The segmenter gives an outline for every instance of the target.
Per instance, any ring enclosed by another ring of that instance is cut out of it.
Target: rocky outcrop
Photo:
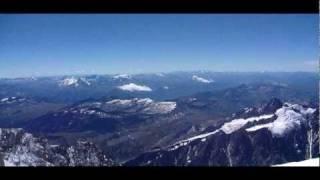
[[[48,143],[47,139],[43,138],[37,138],[21,129],[0,129],[0,165],[9,166],[110,166],[116,164],[109,158],[100,150],[93,143],[85,141],[79,141],[75,144],[70,146],[60,145],[53,145]]]

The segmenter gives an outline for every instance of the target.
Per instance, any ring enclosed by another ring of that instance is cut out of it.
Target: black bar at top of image
[[[101,1],[93,0],[63,0],[47,1],[43,0],[39,1],[31,0],[0,0],[0,12],[3,13],[318,13],[319,9],[318,7],[319,3],[318,0],[99,0]]]

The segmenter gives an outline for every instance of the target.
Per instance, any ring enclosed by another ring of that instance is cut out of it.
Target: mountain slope
[[[184,140],[179,141],[168,147],[163,149],[147,152],[142,154],[136,158],[125,163],[128,166],[136,165],[171,166],[250,166],[256,165],[261,166],[266,166],[293,161],[299,161],[318,156],[319,152],[319,136],[318,131],[319,127],[318,120],[318,110],[295,104],[283,103],[280,108],[278,103],[273,103],[277,100],[273,100],[263,109],[257,109],[255,113],[247,111],[232,120],[213,130]],[[271,103],[275,105],[273,112],[268,111]],[[255,116],[248,116],[249,112]]]
[[[67,107],[56,112],[50,113],[29,122],[25,128],[31,131],[39,133],[40,132],[80,132],[85,131],[108,132],[112,132],[118,129],[127,127],[144,122],[155,117],[159,118],[167,115],[176,109],[176,103],[171,101],[159,102],[154,101],[148,98],[140,99],[134,98],[132,99],[102,99],[95,101],[90,100],[81,102],[77,104]]]
[[[257,116],[261,113],[259,109],[264,109],[264,113],[273,113],[282,103],[277,101],[271,102],[265,108],[264,105],[270,98],[279,95],[285,100],[294,95],[295,91],[293,89],[276,84],[268,83],[260,83],[251,85],[242,85],[220,91],[201,93],[164,101],[158,101],[148,98],[133,98],[129,95],[128,98],[109,97],[83,101],[55,112],[44,115],[29,122],[25,128],[34,133],[67,133],[67,137],[77,136],[84,137],[90,133],[90,137],[105,150],[110,152],[115,159],[121,161],[125,161],[134,157],[141,153],[155,148],[167,146],[179,140],[198,134],[210,125],[213,130],[225,122],[238,117],[246,118],[252,116]],[[247,108],[251,106],[257,106],[252,108]]]
[[[32,98],[19,96],[18,97],[12,96],[14,97],[7,97],[0,99],[0,127],[4,128],[5,127],[9,128],[16,127],[20,127],[24,124],[28,122],[28,120],[30,120],[41,116],[53,111],[55,111],[65,106],[63,104],[47,102],[43,100],[40,100]]]

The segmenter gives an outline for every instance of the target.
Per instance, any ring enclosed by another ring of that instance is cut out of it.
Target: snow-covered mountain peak
[[[78,79],[73,77],[69,77],[71,78],[66,78],[61,81],[59,85],[62,86],[75,86],[75,87],[79,86],[78,81]]]
[[[88,86],[92,85],[91,84],[86,78],[82,77],[78,78],[74,77],[69,77],[67,78],[66,78],[62,80],[59,82],[59,86],[68,87],[77,87],[81,85],[79,84],[84,84]]]

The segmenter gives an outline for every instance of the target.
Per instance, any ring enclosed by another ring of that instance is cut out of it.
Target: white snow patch
[[[272,166],[279,167],[319,167],[320,165],[320,159],[318,158],[311,158],[313,159],[308,159],[303,161],[297,162],[291,162],[282,164],[274,165]]]
[[[8,101],[9,98],[5,98],[1,99],[1,102],[5,102]]]
[[[246,108],[244,109],[246,114],[247,113],[248,113],[252,111],[254,109],[252,108]]]
[[[149,104],[153,102],[153,100],[149,98],[143,98],[141,99],[136,99],[137,101],[137,103],[142,103]]]
[[[124,105],[128,105],[128,104],[132,103],[132,100],[125,100],[119,99],[115,99],[107,102],[105,103],[109,104]]]
[[[273,118],[274,114],[266,114],[268,115],[263,115],[256,117],[252,117],[245,119],[241,118],[239,119],[235,119],[231,121],[224,124],[221,128],[221,129],[224,133],[229,134],[240,129],[245,125],[250,122],[259,121],[265,119]]]
[[[176,102],[156,102],[158,103],[153,103],[151,104],[142,111],[149,114],[152,114],[157,113],[164,114],[168,113],[172,111],[176,108]]]
[[[201,139],[202,142],[205,142],[206,141],[206,137],[207,137],[216,133],[220,131],[221,130],[215,130],[215,131],[207,133],[202,134],[195,136],[192,137],[184,140],[179,141],[172,146],[170,149],[169,147],[169,151],[175,150],[183,146],[185,146],[189,144],[191,142],[198,139]]]
[[[87,85],[90,86],[91,84],[88,80],[84,78],[80,78],[81,81]]]
[[[273,122],[272,122],[270,127],[269,128],[270,131],[275,135],[282,135],[286,132],[287,132],[296,127],[300,126],[301,121],[305,121],[304,117],[299,113],[298,113],[293,110],[286,107],[281,107],[283,108],[278,109],[275,114],[277,115],[277,119]]]
[[[259,130],[265,128],[270,128],[271,127],[271,123],[266,123],[268,124],[264,124],[253,126],[251,127],[246,129],[247,132],[251,132]]]
[[[72,86],[73,85],[77,87],[79,84],[78,83],[78,79],[73,77],[69,77],[71,78],[67,78],[63,79],[60,83],[60,86]]]
[[[137,91],[144,91],[149,92],[153,90],[150,87],[142,85],[138,85],[133,83],[130,83],[125,85],[119,86],[118,87],[118,88],[124,91],[128,91],[132,92]]]
[[[58,145],[54,144],[49,146],[52,148],[55,148],[60,146]]]
[[[130,75],[126,74],[119,74],[112,77],[115,79],[129,79],[132,77]]]
[[[192,77],[192,81],[193,80],[203,83],[211,83],[214,81],[206,79],[195,75],[193,75]]]

